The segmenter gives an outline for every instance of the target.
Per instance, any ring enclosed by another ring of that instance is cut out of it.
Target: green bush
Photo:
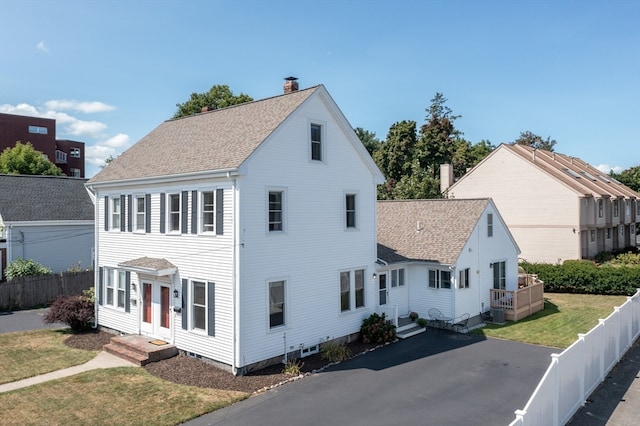
[[[64,295],[58,297],[53,303],[44,318],[44,323],[51,323],[60,322],[66,324],[75,332],[86,331],[92,328],[94,317],[94,302],[85,296],[79,295]]]
[[[343,361],[347,359],[351,356],[350,350],[346,346],[339,344],[335,342],[330,342],[323,345],[320,352],[320,357],[331,362],[339,362]]]
[[[8,280],[11,280],[18,277],[36,276],[52,274],[52,270],[32,260],[26,260],[19,258],[14,261],[9,263],[6,269],[5,273]]]
[[[385,314],[380,315],[376,313],[372,313],[368,318],[364,319],[360,331],[362,339],[364,343],[380,343],[382,344],[392,342],[396,340],[396,326],[391,321],[387,320]]]
[[[300,361],[296,359],[297,360],[288,360],[285,365],[283,370],[283,374],[294,375],[299,375],[304,364]]]
[[[613,295],[633,295],[640,286],[640,268],[636,266],[621,266],[610,264],[598,267],[594,262],[582,260],[569,260],[560,265],[536,263],[522,263],[521,265],[526,272],[532,274],[537,274],[539,279],[543,281],[545,292]]]

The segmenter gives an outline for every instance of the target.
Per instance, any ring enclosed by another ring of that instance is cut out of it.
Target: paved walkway
[[[7,392],[37,384],[74,375],[91,370],[118,367],[136,367],[137,365],[103,351],[99,353],[96,357],[84,364],[52,372],[13,382],[0,385],[0,393]]]

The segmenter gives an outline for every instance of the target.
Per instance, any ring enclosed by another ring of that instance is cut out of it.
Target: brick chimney
[[[284,93],[286,94],[291,93],[295,91],[298,91],[298,85],[297,78],[295,77],[287,77],[286,79],[285,77],[284,89]]]
[[[445,194],[453,183],[453,168],[451,164],[440,164],[440,190],[442,194]]]

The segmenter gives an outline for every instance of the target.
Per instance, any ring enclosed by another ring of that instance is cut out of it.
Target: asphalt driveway
[[[42,321],[48,311],[48,307],[43,309],[39,309],[16,311],[0,311],[0,334],[5,333],[23,331],[42,329],[55,329],[67,327],[65,324],[58,323],[46,324]]]
[[[306,378],[280,387],[191,421],[188,425],[260,425],[264,426],[319,425],[507,425],[515,418],[514,411],[524,407],[550,363],[550,354],[561,350],[495,339],[446,333],[438,334],[430,330],[426,333],[389,345]]]

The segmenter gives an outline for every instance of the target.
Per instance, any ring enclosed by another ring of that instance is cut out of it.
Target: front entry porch
[[[112,337],[110,343],[102,348],[107,352],[141,366],[150,363],[170,358],[178,354],[178,349],[174,346],[163,340],[155,339],[145,336],[139,335],[126,335],[122,336],[116,336]]]

